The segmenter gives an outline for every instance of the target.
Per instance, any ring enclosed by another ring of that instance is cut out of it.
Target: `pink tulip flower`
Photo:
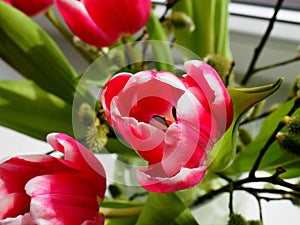
[[[78,36],[81,40],[89,44],[100,48],[102,47],[109,46],[117,42],[122,34],[133,34],[140,30],[147,22],[151,9],[151,0],[131,0],[129,1],[119,0],[58,0],[56,2],[59,11],[63,17],[67,24],[74,34]]]
[[[109,123],[133,148],[141,157],[148,161],[148,168],[140,167],[137,171],[137,178],[142,187],[150,191],[163,193],[175,191],[192,187],[200,182],[205,175],[207,157],[213,146],[229,127],[233,118],[233,107],[231,99],[217,72],[210,66],[204,62],[193,60],[185,63],[186,74],[182,79],[166,71],[155,72],[151,71],[143,71],[135,74],[121,73],[114,76],[103,89],[101,95],[102,104]]]
[[[103,200],[106,187],[105,173],[101,164],[93,154],[72,138],[64,134],[53,134],[47,135],[47,141],[54,149],[59,151],[64,154],[64,159],[58,158],[48,155],[29,155],[13,157],[5,161],[0,164],[0,224],[7,225],[14,225],[54,224],[59,225],[74,224],[104,224],[104,216],[99,213],[99,201]]]
[[[6,2],[10,4],[16,8],[23,12],[29,16],[34,16],[40,13],[41,13],[50,7],[54,2],[54,0],[3,0]]]

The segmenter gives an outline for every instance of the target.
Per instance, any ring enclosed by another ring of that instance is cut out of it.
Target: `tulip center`
[[[169,117],[165,117],[158,115],[153,115],[152,119],[150,120],[149,124],[156,127],[156,128],[160,129],[165,132],[166,132],[167,128],[174,122],[176,122],[177,119],[176,108],[173,106],[170,114],[173,115]]]

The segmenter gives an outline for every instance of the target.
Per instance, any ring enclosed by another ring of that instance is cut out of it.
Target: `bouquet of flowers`
[[[262,200],[288,200],[297,205],[300,199],[300,186],[297,180],[300,175],[300,149],[299,78],[295,82],[284,101],[269,109],[264,108],[265,100],[280,88],[284,78],[279,77],[271,84],[255,87],[247,87],[248,82],[256,72],[299,60],[300,54],[295,51],[296,58],[260,68],[255,65],[269,36],[283,0],[278,1],[268,27],[252,58],[248,69],[240,82],[235,78],[234,63],[229,44],[228,13],[229,0],[171,0],[161,3],[148,0],[54,0],[2,0],[0,4],[0,57],[23,76],[24,80],[0,80],[0,124],[40,140],[47,140],[53,151],[43,154],[26,154],[2,160],[0,166],[0,224],[64,224],[68,225],[85,224],[127,225],[164,224],[200,224],[192,211],[222,193],[228,193],[228,212],[223,224],[263,224]],[[79,74],[49,34],[34,21],[36,15],[45,16],[89,65],[84,73]],[[243,191],[256,198],[259,210],[258,219],[248,221],[236,212],[233,204],[235,191]],[[257,135],[252,134],[248,125],[263,118]],[[263,187],[249,185],[263,182]]]

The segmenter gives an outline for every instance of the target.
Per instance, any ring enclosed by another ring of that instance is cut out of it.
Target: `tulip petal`
[[[28,1],[20,0],[5,0],[5,2],[7,2],[12,5],[16,8],[23,12],[29,16],[34,16],[42,12],[52,5],[54,2],[54,0],[32,0]]]
[[[29,211],[30,199],[30,197],[29,196],[25,194],[25,190],[24,193],[16,193],[8,194],[0,198],[0,207],[1,211],[0,212],[0,220],[2,220],[5,218],[13,218],[18,216],[19,215],[23,215]]]
[[[186,89],[181,80],[174,75],[169,72],[161,72],[157,73],[148,70],[137,73],[130,77],[123,89],[118,95],[117,107],[120,107],[119,111],[122,116],[130,117],[134,117],[139,121],[149,123],[153,116],[172,117],[172,111],[171,113],[172,106],[176,105],[178,100],[183,93]],[[121,103],[125,102],[126,104]]]
[[[143,188],[149,191],[155,192],[164,193],[172,192],[184,189],[190,188],[198,184],[202,180],[204,176],[206,171],[206,167],[203,166],[196,168],[189,169],[191,168],[182,168],[179,173],[178,172],[175,176],[169,177],[162,177],[164,178],[157,177],[153,177],[149,176],[147,169],[143,168],[138,168],[137,173],[137,178],[139,182]]]
[[[46,174],[54,173],[59,171],[62,172],[67,171],[71,171],[71,169],[63,164],[56,158],[46,155],[28,155],[24,156],[14,157],[7,160],[0,164],[0,198],[7,194],[11,193],[15,193],[19,192],[20,193],[24,192],[24,187],[27,182],[32,178],[39,175]]]
[[[114,106],[116,105],[117,97],[115,97],[112,102],[111,107],[111,111],[113,126],[132,147],[143,157],[147,160],[152,160],[156,161],[158,158],[161,159],[162,153],[162,149],[158,148],[163,141],[164,137],[164,133],[163,131],[143,122],[138,122],[135,118],[124,116],[122,116],[118,110],[121,106],[122,102],[118,102],[119,106]],[[146,156],[152,151],[156,152],[155,155],[150,154],[150,159]]]
[[[1,225],[36,225],[32,219],[31,215],[29,214],[31,213],[25,213],[24,215],[20,215],[15,218],[7,218],[3,220],[1,220]]]
[[[146,97],[153,96],[159,97],[167,100],[174,104],[177,102],[178,98],[182,95],[186,88],[180,79],[173,74],[169,72],[165,71],[157,72],[148,70],[142,71],[137,73],[130,77],[124,88],[121,92],[125,95],[124,98],[130,97],[133,98],[133,96],[138,95],[134,100],[136,102],[141,99]]]
[[[26,184],[25,189],[27,194],[31,196],[31,212],[33,220],[38,224],[55,224],[59,225],[68,224],[81,224],[85,221],[93,221],[97,218],[103,217],[98,213],[99,209],[97,198],[97,191],[91,183],[80,173],[58,173],[51,175],[44,175],[35,177]]]
[[[110,123],[111,120],[110,109],[111,102],[114,96],[118,95],[119,93],[124,87],[132,75],[133,74],[127,73],[121,73],[117,75],[116,75],[111,79],[109,81],[104,87],[101,93],[101,99],[102,105],[106,115],[107,119]]]
[[[109,46],[115,43],[119,37],[120,34],[107,34],[107,32],[101,28],[99,28],[91,18],[83,5],[82,1],[72,0],[57,0],[56,3],[59,11],[63,17],[69,27],[73,32],[76,35],[83,41],[91,45],[96,46],[100,48],[102,47]]]
[[[149,17],[151,8],[151,0],[134,0],[126,1],[112,0],[108,1],[104,0],[83,0],[83,4],[84,4],[88,12],[98,26],[109,34],[112,35],[119,35],[122,33],[127,33],[132,34],[136,32],[143,27],[146,23]]]
[[[106,187],[106,183],[105,172],[103,167],[100,162],[91,152],[78,142],[76,140],[65,134],[60,134],[54,133],[47,135],[47,140],[50,145],[55,149],[63,153],[64,153],[64,160],[62,160],[63,163],[70,161],[72,164],[67,165],[84,173],[89,181],[95,186],[98,191],[99,197],[103,199]]]
[[[162,162],[163,167],[165,172],[171,176],[172,176],[179,172],[182,167],[194,165],[197,167],[202,163],[205,156],[211,149],[213,143],[217,140],[213,140],[217,131],[211,129],[216,127],[214,124],[215,122],[210,113],[206,108],[207,102],[206,98],[199,99],[190,91],[185,92],[179,100],[177,106],[178,122],[169,127],[165,136],[165,144]]]
[[[196,60],[192,60],[185,62],[185,67],[187,74],[184,80],[188,80],[187,77],[191,77],[195,81],[198,86],[205,94],[207,98],[211,104],[211,111],[218,124],[218,129],[221,136],[230,125],[232,121],[233,115],[233,109],[232,102],[230,96],[225,87],[220,77],[214,69],[209,65],[203,62]]]

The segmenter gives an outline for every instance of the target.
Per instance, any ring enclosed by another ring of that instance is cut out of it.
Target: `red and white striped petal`
[[[77,0],[56,0],[56,4],[60,13],[63,17],[65,21],[74,34],[78,36],[81,40],[91,45],[99,47],[99,48],[112,45],[117,41],[121,33],[108,33],[97,25],[87,12],[82,2]]]
[[[52,133],[47,136],[48,142],[54,149],[64,153],[64,158],[61,162],[73,168],[78,170],[83,173],[86,177],[96,188],[98,192],[99,197],[103,199],[106,187],[106,183],[105,172],[103,167],[99,160],[87,149],[82,145],[74,139],[67,135],[59,133]]]
[[[174,192],[176,191],[185,189],[190,188],[200,183],[204,176],[206,171],[206,167],[205,166],[201,166],[197,168],[182,168],[179,173],[178,172],[175,176],[169,177],[159,177],[149,176],[147,172],[147,168],[138,168],[137,173],[137,178],[142,187],[147,190],[153,192],[163,193]]]
[[[41,224],[50,225],[54,224],[58,225],[73,224],[82,224],[86,221],[93,221],[98,218],[98,220],[103,216],[99,214],[99,206],[97,200],[97,191],[91,183],[81,173],[55,173],[57,174],[37,176],[28,182],[25,187],[27,193],[31,198],[30,208],[32,217],[36,224]]]

